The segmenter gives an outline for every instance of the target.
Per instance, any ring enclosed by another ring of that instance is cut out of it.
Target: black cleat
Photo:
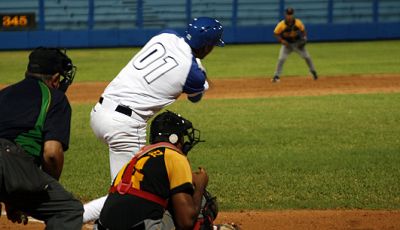
[[[279,76],[274,76],[271,80],[272,83],[276,83],[280,81],[280,80]]]
[[[318,75],[317,75],[316,71],[311,71],[311,72],[313,76],[313,80],[317,80],[318,79]]]

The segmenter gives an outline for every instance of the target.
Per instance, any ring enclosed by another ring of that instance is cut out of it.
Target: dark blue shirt
[[[38,81],[40,80],[32,77],[26,77],[25,79],[13,85],[6,87],[0,91],[0,138],[4,138],[13,141],[16,137],[22,133],[32,129],[34,127],[41,109],[42,95]],[[67,98],[64,93],[56,89],[49,88],[51,97],[42,132],[42,145],[45,141],[54,140],[61,142],[61,143],[65,152],[69,146],[71,115],[71,108]]]

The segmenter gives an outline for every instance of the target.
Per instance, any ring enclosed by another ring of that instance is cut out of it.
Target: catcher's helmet
[[[34,49],[29,56],[29,61],[27,69],[29,73],[35,73],[39,74],[52,75],[56,73],[60,73],[63,78],[60,83],[59,89],[65,92],[70,84],[72,84],[76,71],[76,66],[72,65],[72,61],[66,54],[66,50],[62,50],[55,48],[37,47],[39,48]]]
[[[177,144],[181,140],[185,141],[182,148],[183,153],[187,154],[193,146],[200,142],[200,131],[193,128],[192,123],[178,114],[174,113],[170,111],[167,111],[160,114],[155,117],[151,124],[150,131],[150,135],[149,142],[152,144],[160,142],[169,142],[172,144]]]
[[[223,31],[223,27],[219,21],[213,18],[205,17],[198,17],[200,18],[195,18],[189,23],[185,32],[185,40],[192,48],[197,49],[201,48],[207,45],[215,46],[224,46],[225,43],[223,42],[222,37]]]

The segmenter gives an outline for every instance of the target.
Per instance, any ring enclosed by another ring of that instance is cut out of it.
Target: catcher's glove
[[[203,194],[202,202],[201,207],[200,213],[198,217],[197,224],[196,222],[194,230],[213,230],[213,223],[216,218],[218,214],[218,205],[216,197],[211,195],[206,189]]]
[[[218,214],[218,206],[217,199],[216,197],[211,195],[207,190],[205,190],[203,196],[203,200],[205,200],[205,205],[203,206],[201,211],[204,216],[207,216],[212,218],[212,220],[215,220]],[[202,202],[203,204],[203,201]]]
[[[302,38],[296,42],[297,48],[299,49],[303,49],[305,46],[307,42],[305,38]]]

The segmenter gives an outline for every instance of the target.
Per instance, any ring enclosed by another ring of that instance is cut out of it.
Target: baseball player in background
[[[155,114],[163,108],[171,104],[183,93],[187,94],[187,98],[192,102],[200,101],[204,93],[208,88],[206,73],[199,59],[203,59],[213,50],[214,46],[225,46],[222,40],[223,28],[218,20],[207,17],[200,17],[194,19],[189,23],[183,37],[173,30],[165,30],[152,38],[145,45],[128,63],[110,83],[91,112],[91,126],[96,136],[108,144],[111,176],[113,180],[118,172],[132,157],[142,147],[146,144],[146,131],[147,121]],[[84,223],[98,218],[107,196],[105,196],[88,203],[84,206]]]
[[[272,82],[280,82],[280,77],[284,63],[289,55],[294,51],[300,55],[306,62],[312,75],[314,80],[318,79],[317,73],[316,71],[310,55],[307,50],[305,46],[307,41],[307,35],[305,27],[303,23],[298,19],[294,17],[294,8],[287,8],[285,11],[285,19],[279,22],[276,27],[274,31],[274,35],[277,39],[282,45],[280,51],[278,61]]]

